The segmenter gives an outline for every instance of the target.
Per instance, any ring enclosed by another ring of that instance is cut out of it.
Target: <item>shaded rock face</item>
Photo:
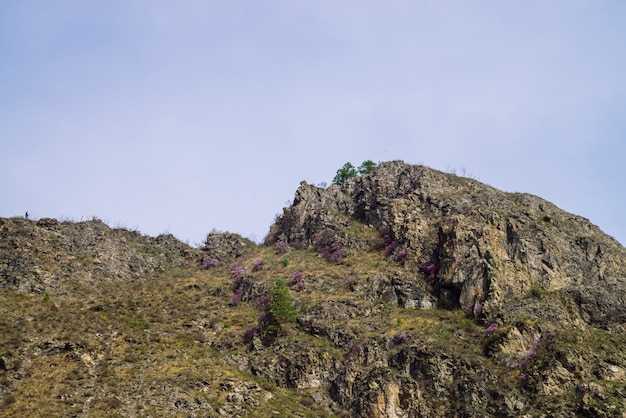
[[[310,347],[305,344],[298,344],[291,346],[275,346],[270,352],[264,351],[256,352],[250,363],[249,368],[252,373],[280,386],[302,389],[318,388],[325,385],[337,375],[338,367],[335,360],[323,351]]]
[[[501,400],[505,397],[516,397],[511,388],[504,385],[499,377],[494,375],[478,362],[466,359],[451,353],[432,348],[428,340],[416,339],[411,343],[399,348],[390,340],[370,340],[350,361],[332,383],[331,394],[337,402],[348,407],[356,417],[419,417],[442,416],[514,416],[523,406],[523,402],[519,401],[509,406]]]
[[[587,220],[561,210],[551,203],[532,195],[503,192],[473,180],[423,167],[396,161],[381,164],[373,173],[324,189],[302,182],[290,207],[286,208],[271,229],[265,242],[272,243],[280,240],[314,246],[321,235],[328,234],[348,248],[367,244],[350,240],[345,231],[354,220],[375,229],[392,250],[391,258],[401,254],[403,261],[419,271],[421,265],[427,286],[439,306],[470,308],[479,307],[483,315],[506,312],[506,302],[520,298],[537,289],[562,292],[575,302],[584,321],[596,327],[608,327],[626,322],[626,249]]]
[[[164,234],[154,238],[124,229],[112,229],[100,220],[81,222],[60,222],[54,219],[45,218],[38,221],[31,221],[18,218],[0,219],[0,286],[28,293],[40,293],[56,288],[66,279],[71,277],[87,282],[101,279],[122,280],[143,277],[148,274],[161,272],[167,269],[195,266],[200,260],[201,252],[179,241],[171,235]]]

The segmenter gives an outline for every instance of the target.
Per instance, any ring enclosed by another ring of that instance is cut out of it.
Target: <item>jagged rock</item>
[[[270,352],[266,352],[250,359],[249,370],[254,374],[262,377],[280,386],[302,389],[309,388],[318,388],[328,384],[337,375],[337,368],[336,361],[324,351],[314,349],[303,344],[276,347]]]
[[[427,285],[419,274],[412,275],[400,274],[381,274],[370,275],[363,280],[359,280],[352,286],[352,290],[376,297],[380,297],[386,301],[405,308],[428,309],[436,306],[437,299],[426,289]]]
[[[350,299],[341,299],[334,301],[329,301],[321,305],[313,307],[298,318],[298,325],[309,334],[326,338],[334,344],[338,346],[346,347],[355,340],[358,333],[365,332],[375,332],[385,325],[380,319],[381,308],[368,306],[368,304],[360,303]]]
[[[240,235],[228,232],[218,232],[214,231],[208,234],[203,246],[203,250],[208,254],[208,256],[216,259],[224,263],[228,263],[243,256],[254,247],[254,243],[249,240],[242,237]]]
[[[172,235],[161,235],[156,238],[141,235],[137,232],[124,229],[112,229],[103,222],[96,219],[84,222],[62,222],[52,219],[44,218],[36,222],[18,218],[0,219],[0,286],[28,293],[41,293],[58,288],[68,278],[79,278],[85,282],[104,279],[111,280],[126,280],[140,277],[174,267],[190,267],[199,264],[201,257],[201,252],[177,240]]]
[[[522,299],[535,287],[568,295],[580,309],[584,320],[595,327],[608,327],[626,322],[626,249],[585,219],[565,212],[541,198],[526,194],[503,192],[470,179],[444,173],[425,167],[395,161],[381,164],[373,173],[324,189],[302,182],[292,205],[284,210],[270,230],[266,243],[283,240],[313,245],[320,234],[329,233],[338,241],[345,240],[345,231],[351,220],[374,226],[394,244],[396,253],[403,250],[406,264],[413,265],[417,272],[420,265],[433,265],[436,269],[427,282],[439,306],[454,308],[481,305],[482,315],[493,315],[511,301]],[[428,300],[419,295],[405,296],[400,289],[399,301],[403,306],[429,304]]]

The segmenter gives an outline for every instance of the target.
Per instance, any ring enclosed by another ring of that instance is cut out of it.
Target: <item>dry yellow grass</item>
[[[258,416],[329,416],[328,412],[312,401],[313,390],[298,390],[274,385],[241,369],[236,360],[250,355],[250,347],[242,342],[242,335],[247,328],[256,326],[261,309],[254,300],[231,306],[232,287],[229,262],[210,270],[175,270],[132,281],[103,281],[95,285],[77,280],[68,282],[62,292],[50,292],[48,301],[42,296],[22,295],[0,289],[0,357],[10,373],[3,373],[0,389],[7,393],[0,402],[0,416],[187,416],[191,414],[173,411],[171,402],[198,403],[198,416],[228,405],[227,392],[220,386],[226,381],[254,382],[261,388],[253,412]],[[364,300],[362,294],[345,285],[344,278],[358,282],[376,274],[388,276],[400,275],[410,269],[385,259],[384,250],[363,252],[333,264],[314,252],[299,249],[277,255],[272,247],[259,247],[240,261],[249,270],[258,256],[264,260],[259,271],[248,270],[246,278],[257,286],[266,288],[278,278],[290,279],[296,271],[302,271],[305,285],[301,292],[292,287],[291,295],[305,316],[307,310],[353,308],[340,326],[361,342],[382,337],[391,338],[401,332],[426,340],[429,347],[461,354],[504,376],[507,372],[482,354],[483,326],[476,324],[461,311],[404,309],[378,300]],[[341,362],[347,354],[345,345],[306,333],[297,324],[284,324],[279,344],[305,346]],[[10,375],[15,373],[24,373],[17,380]],[[263,398],[268,391],[273,397]],[[393,350],[403,349],[399,344]]]

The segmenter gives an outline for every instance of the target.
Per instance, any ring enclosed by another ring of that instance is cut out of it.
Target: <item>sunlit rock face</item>
[[[471,179],[441,172],[422,166],[394,161],[380,164],[374,172],[324,189],[302,182],[297,191],[293,204],[285,209],[271,228],[267,239],[268,244],[280,240],[312,246],[324,235],[341,243],[346,249],[366,247],[368,243],[354,238],[346,231],[354,220],[378,231],[386,246],[393,247],[390,257],[401,257],[403,262],[419,271],[419,266],[431,266],[432,272],[424,274],[428,287],[440,306],[474,309],[477,305],[483,314],[506,310],[507,302],[523,298],[531,292],[556,291],[563,293],[578,306],[578,314],[583,321],[597,327],[608,327],[626,322],[626,249],[586,219],[566,212],[538,197],[526,194],[506,193]],[[428,306],[428,302],[414,301],[408,304]]]

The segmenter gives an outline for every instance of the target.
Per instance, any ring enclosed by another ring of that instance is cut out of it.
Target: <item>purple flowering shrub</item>
[[[418,265],[419,270],[429,279],[434,279],[439,269],[439,266],[438,266],[434,263],[430,264]]]
[[[556,331],[547,330],[542,333],[540,337],[531,341],[531,349],[520,363],[520,371],[519,380],[525,385],[531,387],[539,384],[538,379],[541,370],[549,366],[554,362],[558,353],[557,340],[558,335]]]
[[[314,246],[318,252],[322,254],[327,260],[333,262],[337,262],[342,259],[344,255],[342,251],[342,244],[336,241],[335,232],[329,229],[326,229],[319,232],[316,236],[314,240]]]
[[[244,290],[244,289],[243,285],[240,285],[235,291],[232,296],[231,299],[231,305],[235,306],[239,304],[241,302]]]
[[[258,271],[261,269],[263,262],[262,258],[258,257],[254,260],[252,268],[253,273],[254,272]]]
[[[398,243],[392,239],[388,232],[383,235],[384,250],[387,256],[392,257],[397,261],[404,263],[407,253],[403,248],[398,251]]]
[[[385,251],[387,255],[391,255],[393,253],[397,246],[397,242],[396,241],[392,241],[390,242],[385,244]]]
[[[288,252],[291,248],[291,247],[287,241],[281,240],[275,242],[274,247],[276,254],[283,254]]]
[[[268,293],[266,293],[260,297],[258,303],[259,307],[264,308],[268,305],[271,298],[271,295]]]
[[[244,293],[243,278],[247,270],[242,264],[241,260],[239,260],[231,265],[231,281],[234,292],[231,298],[231,305],[235,306],[239,304],[241,301]]]
[[[300,271],[295,271],[290,282],[290,285],[294,286],[298,291],[300,291],[304,288],[305,284],[303,278],[303,273]]]
[[[335,242],[331,243],[333,244],[323,246],[318,250],[327,260],[332,262],[336,262],[340,261],[343,257],[342,248],[342,244]]]
[[[435,289],[435,278],[439,268],[438,264],[432,263],[430,264],[423,264],[418,266],[419,271],[424,275],[426,282],[426,290],[432,293]]]
[[[206,256],[203,261],[202,266],[203,269],[210,269],[216,267],[218,264],[218,260],[209,256]]]
[[[408,340],[408,338],[405,332],[399,332],[395,334],[394,333],[393,339],[394,343],[398,344],[402,344],[407,342]]]
[[[493,334],[494,334],[498,327],[496,323],[493,323],[489,325],[483,332],[486,336],[490,336]]]
[[[492,318],[487,321],[488,326],[481,331],[484,337],[483,344],[483,349],[485,353],[490,356],[498,353],[501,349],[500,345],[506,337],[508,333],[507,332],[508,327],[504,326],[501,330],[499,326]]]
[[[242,336],[243,342],[247,344],[251,342],[254,338],[260,336],[259,332],[257,328],[247,328],[244,332]]]
[[[238,286],[242,280],[247,270],[242,264],[241,258],[231,265],[231,281],[234,287]]]

